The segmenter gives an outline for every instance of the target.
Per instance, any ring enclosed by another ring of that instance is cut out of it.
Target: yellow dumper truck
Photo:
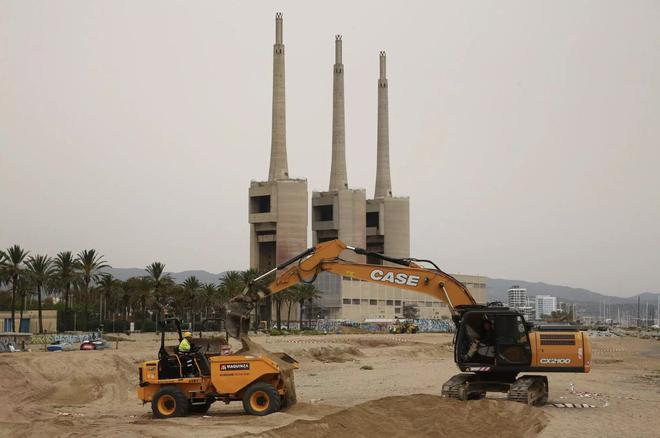
[[[270,353],[263,351],[248,351],[241,354],[223,355],[219,353],[204,353],[195,348],[188,354],[178,352],[178,347],[165,347],[165,333],[168,322],[175,322],[179,337],[179,343],[182,339],[180,323],[177,319],[167,319],[161,325],[161,344],[158,360],[143,362],[139,368],[139,385],[137,391],[137,397],[145,403],[151,402],[152,411],[157,418],[167,418],[187,415],[191,413],[206,413],[214,401],[221,401],[227,404],[232,401],[241,401],[246,412],[253,415],[263,416],[279,410],[287,404],[295,401],[295,390],[293,384],[293,370],[298,368],[298,363],[285,353]]]

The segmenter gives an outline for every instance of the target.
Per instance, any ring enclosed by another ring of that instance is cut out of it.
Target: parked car
[[[80,346],[80,350],[98,350],[110,348],[110,346],[106,341],[101,339],[96,339],[98,340],[87,340],[82,342]]]
[[[47,346],[47,351],[55,352],[64,351],[71,351],[75,349],[75,347],[69,342],[57,340]]]

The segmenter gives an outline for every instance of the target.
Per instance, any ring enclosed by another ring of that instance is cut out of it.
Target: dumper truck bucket
[[[283,352],[272,352],[271,354],[277,357],[283,361],[288,363],[292,365],[294,369],[299,369],[299,362],[289,355]]]

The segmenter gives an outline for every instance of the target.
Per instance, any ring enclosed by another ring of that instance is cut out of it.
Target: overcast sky
[[[344,2],[96,1],[0,1],[0,248],[17,243],[36,253],[97,247],[114,267],[141,267],[159,259],[171,270],[204,269],[214,272],[248,267],[247,195],[250,179],[267,180],[271,122],[272,53],[275,11],[283,11],[286,52],[287,134],[290,176],[307,178],[310,190],[327,190],[331,155],[331,96],[334,34],[343,33],[346,99],[346,136],[349,184],[373,194],[375,178],[378,51],[387,50],[390,108],[390,139],[393,191],[396,196],[411,196],[411,255],[433,259],[447,271],[555,283],[624,296],[660,288],[660,1],[642,1]]]

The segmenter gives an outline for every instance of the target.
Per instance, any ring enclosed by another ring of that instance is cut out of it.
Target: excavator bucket
[[[255,305],[254,300],[247,294],[244,293],[231,299],[226,306],[226,311],[225,328],[228,336],[239,339],[248,333],[250,320],[250,314]]]

